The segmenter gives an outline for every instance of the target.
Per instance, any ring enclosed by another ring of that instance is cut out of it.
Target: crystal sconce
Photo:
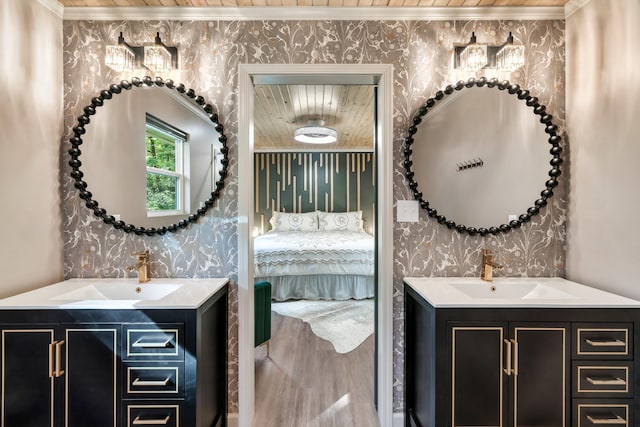
[[[120,32],[117,45],[108,45],[106,48],[105,64],[116,72],[130,72],[137,68],[145,67],[154,72],[159,73],[170,71],[178,68],[178,54],[177,47],[167,46],[162,42],[158,32],[156,35],[154,44],[141,46],[132,46],[125,42],[122,32]]]
[[[455,46],[454,51],[454,68],[466,71],[477,71],[483,68],[494,68],[500,71],[510,72],[516,70],[524,65],[524,46],[520,44],[515,44],[511,31],[504,45],[494,46],[478,43],[474,32],[473,32],[469,43],[462,46]]]

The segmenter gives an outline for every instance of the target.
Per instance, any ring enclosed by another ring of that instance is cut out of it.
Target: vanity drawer
[[[155,426],[176,427],[180,427],[179,416],[180,418],[179,405],[163,405],[143,404],[139,405],[135,404],[131,404],[126,406],[127,422],[127,427],[146,426]]]
[[[182,364],[177,364],[164,366],[150,365],[135,365],[126,366],[126,387],[124,391],[125,398],[166,397],[177,398],[184,397],[184,368]]]
[[[583,400],[574,400],[573,407],[573,427],[590,427],[625,426],[629,427],[633,426],[633,400],[602,400],[587,399]]]
[[[182,324],[132,324],[125,326],[125,359],[151,359],[174,360],[184,360],[184,346],[183,341],[184,333],[184,328]]]
[[[574,333],[575,341],[574,358],[617,358],[630,359],[632,356],[632,347],[630,344],[633,337],[633,329],[630,323],[623,324],[582,324],[574,325]]]
[[[586,362],[582,361],[573,363],[573,395],[576,397],[614,397],[618,398],[633,397],[633,366],[631,361],[627,362],[609,361],[592,361]]]

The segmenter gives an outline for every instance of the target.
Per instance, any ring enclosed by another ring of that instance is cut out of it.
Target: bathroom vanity
[[[405,278],[405,421],[407,426],[436,427],[473,426],[569,427],[606,426],[635,426],[638,407],[634,396],[640,385],[640,359],[634,356],[640,342],[640,302],[558,278],[500,278],[488,283],[476,278]]]
[[[131,279],[72,279],[0,301],[1,358],[0,365],[2,388],[1,425],[9,427],[27,426],[113,427],[122,426],[225,426],[227,401],[227,279],[154,279],[142,285]]]

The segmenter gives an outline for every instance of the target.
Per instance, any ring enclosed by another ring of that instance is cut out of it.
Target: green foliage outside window
[[[177,210],[180,208],[179,203],[179,178],[171,175],[147,171],[147,210],[151,211],[172,210]],[[166,135],[153,127],[147,126],[146,131],[146,165],[163,171],[176,172],[176,149],[177,151],[176,143],[174,138]]]

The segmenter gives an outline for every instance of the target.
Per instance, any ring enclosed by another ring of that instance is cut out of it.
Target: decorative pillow
[[[326,212],[318,211],[319,230],[324,231],[332,231],[336,230],[347,231],[359,231],[363,229],[362,211],[340,212]]]
[[[316,212],[300,213],[294,213],[274,212],[272,217],[269,221],[272,227],[272,231],[318,231],[318,216]]]

